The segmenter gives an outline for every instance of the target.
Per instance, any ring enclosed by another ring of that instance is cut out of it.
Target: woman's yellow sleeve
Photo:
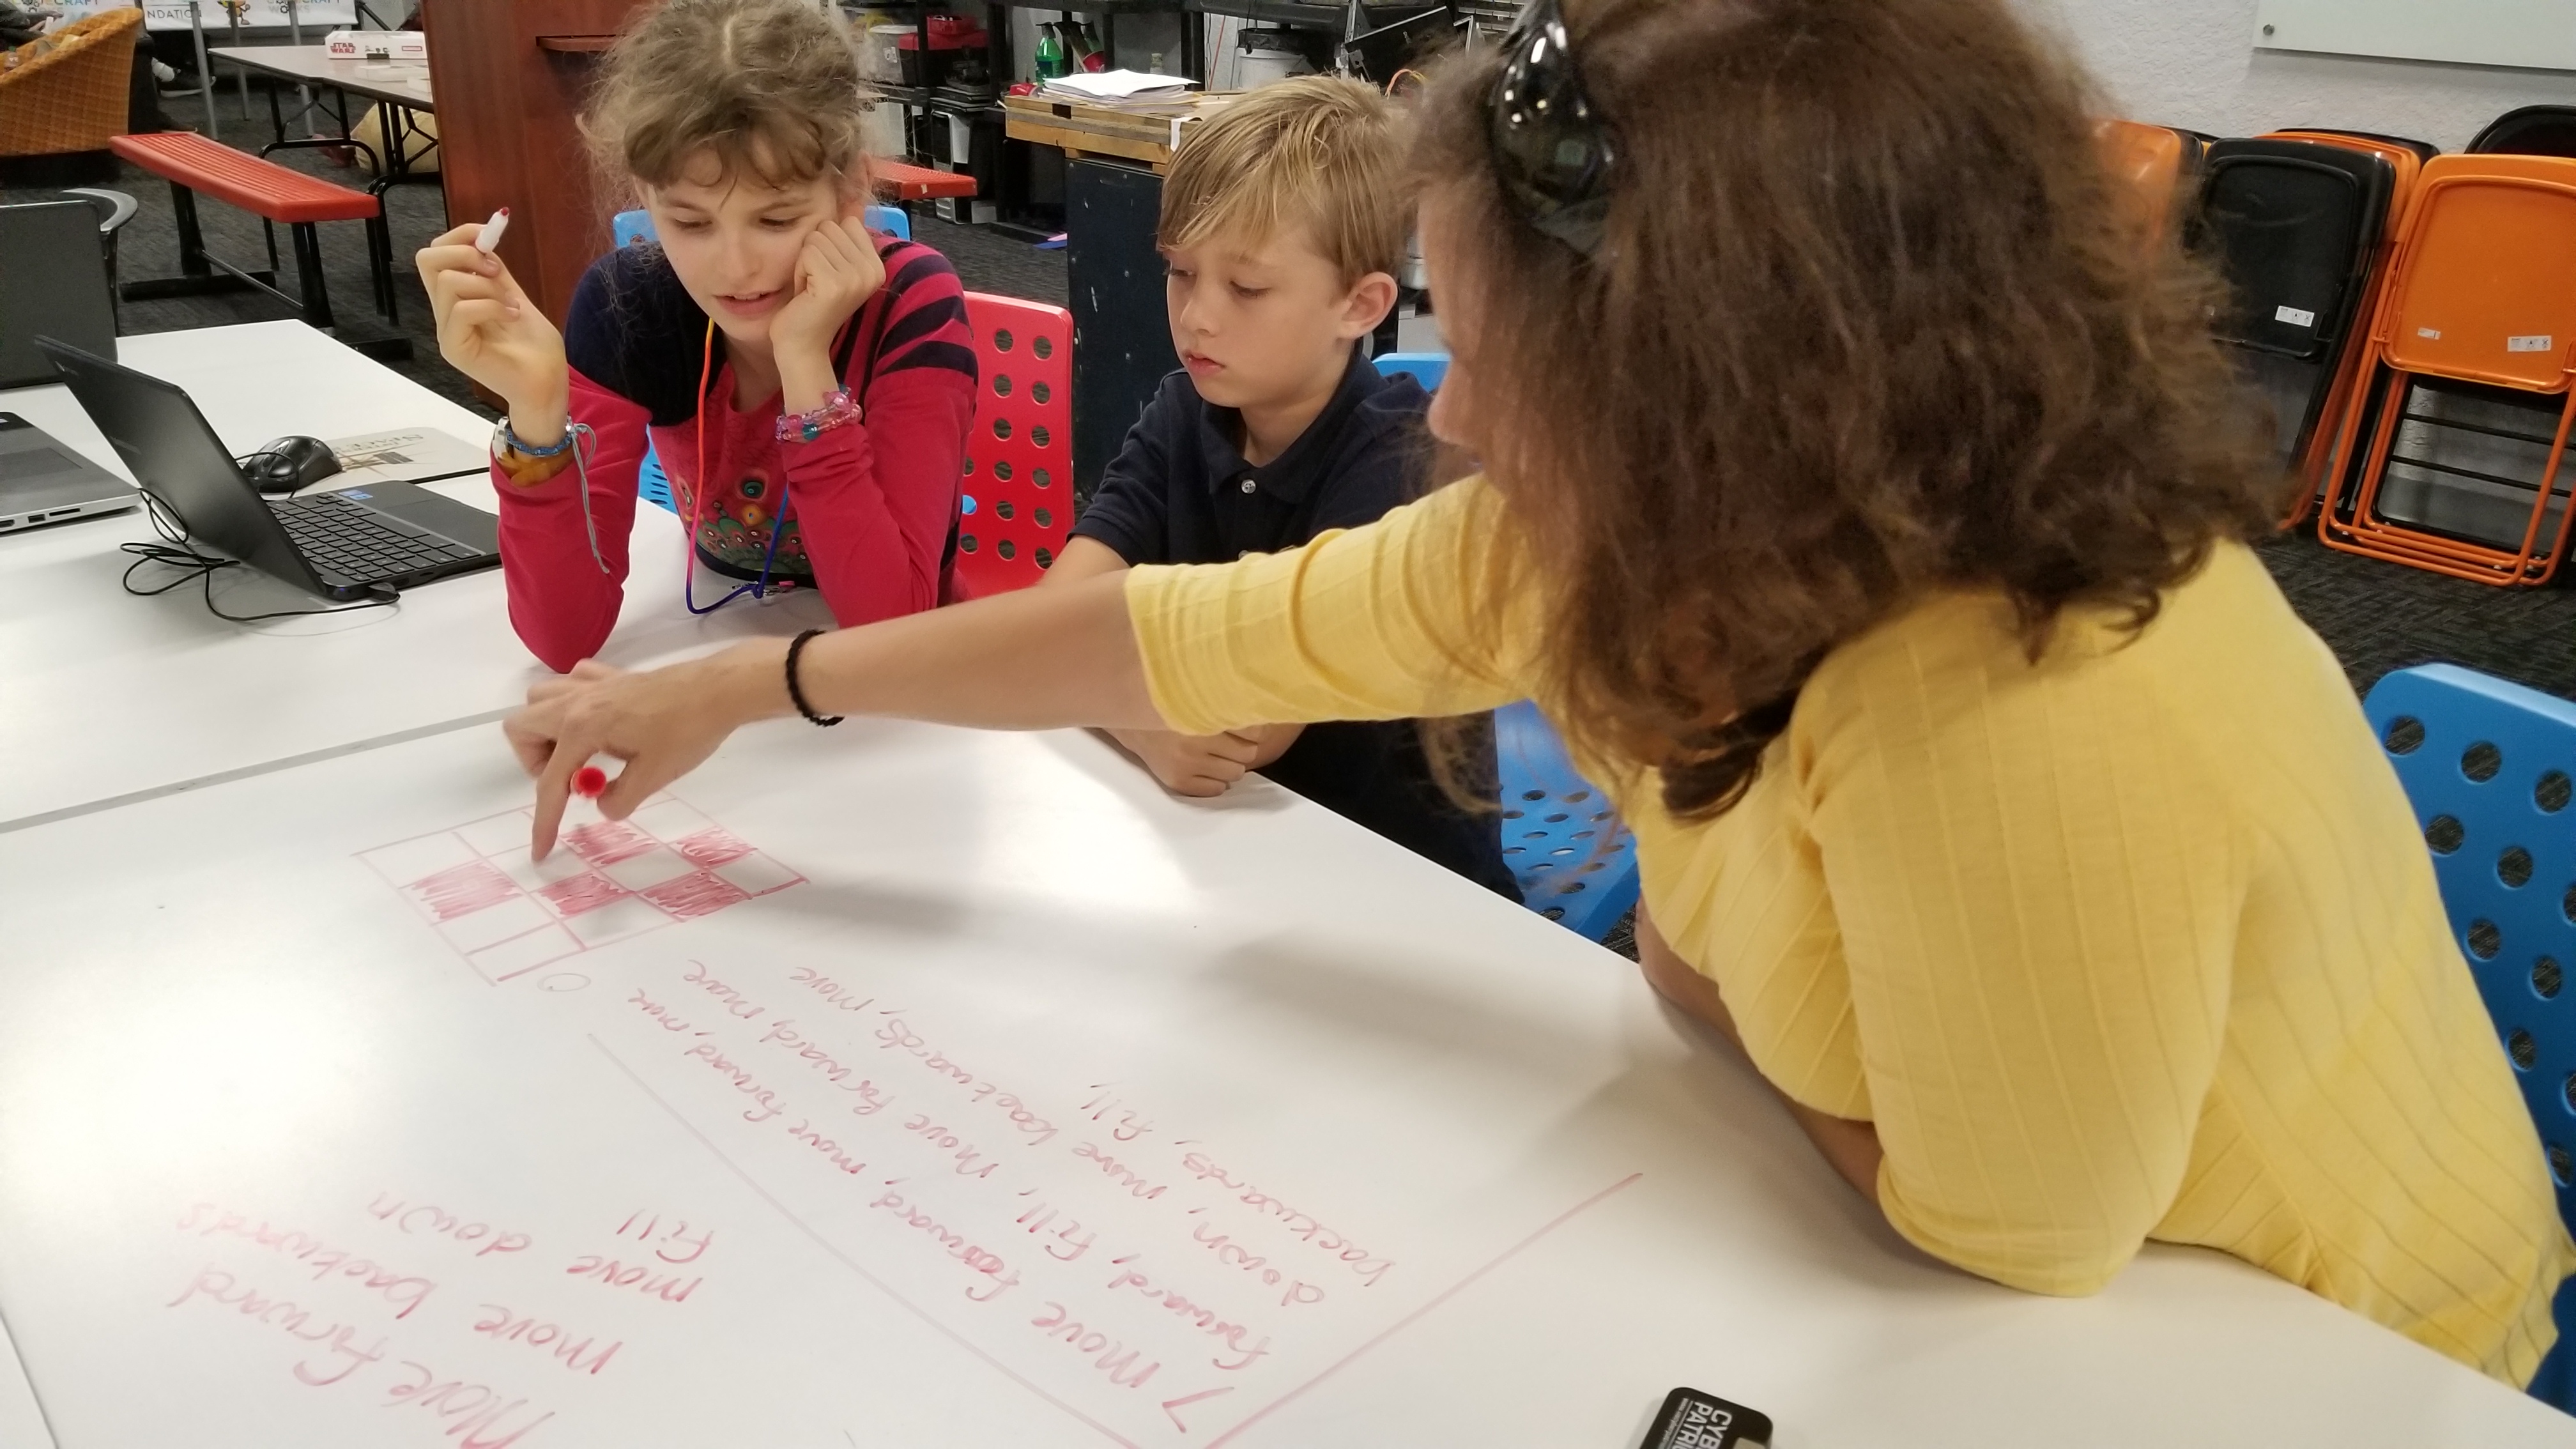
[[[1992,658],[1962,660],[1920,636],[1854,652],[1882,656],[1819,675],[1802,707],[1812,829],[1842,938],[1871,1109],[1885,1155],[1878,1181],[1882,1210],[1901,1234],[1941,1259],[2024,1291],[2077,1295],[2100,1290],[2135,1253],[2177,1198],[2220,1059],[2244,895],[2257,848],[2231,825],[2235,812],[2211,767],[2141,679],[2144,649],[2084,669],[2028,669],[2003,630]]]
[[[1448,486],[1363,528],[1324,533],[1299,549],[1217,565],[1141,566],[1129,572],[1126,599],[1153,701],[1171,728],[1195,735],[1258,724],[1435,716],[1483,711],[1527,695],[1526,608],[1481,609],[1477,604],[1504,507],[1480,477]]]

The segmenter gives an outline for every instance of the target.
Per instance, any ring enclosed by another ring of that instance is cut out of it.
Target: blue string
[[[757,580],[737,585],[713,603],[704,607],[695,605],[693,587],[698,541],[694,536],[689,540],[691,556],[684,570],[684,604],[693,615],[703,616],[712,613],[747,593],[760,600],[769,596],[773,561],[784,531],[787,511],[792,495],[791,485],[782,477],[778,511],[773,520],[770,540],[765,551],[760,575]],[[699,479],[696,486],[703,488],[705,481]]]

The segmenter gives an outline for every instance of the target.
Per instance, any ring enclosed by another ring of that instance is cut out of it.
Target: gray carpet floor
[[[2390,670],[2430,661],[2456,662],[2563,696],[2576,697],[2576,591],[2564,588],[2502,590],[2330,551],[2304,530],[2263,544],[2260,553],[2300,615],[2327,641],[2360,693]],[[386,196],[395,249],[401,332],[413,341],[413,357],[393,367],[431,390],[489,415],[463,378],[439,359],[426,300],[410,261],[411,253],[447,226],[439,188],[426,184],[394,187]],[[979,228],[943,223],[924,209],[914,220],[914,236],[948,255],[968,289],[1064,304],[1068,296],[1064,257]],[[117,163],[113,175],[87,181],[133,194],[142,209],[124,230],[119,252],[128,279],[176,273],[176,233],[167,186],[147,174]],[[155,332],[289,316],[289,308],[254,293],[125,304],[120,324],[127,333]],[[362,225],[351,221],[321,226],[328,285],[335,310],[359,335],[382,336],[390,329],[371,310]],[[200,204],[209,247],[240,262],[263,255],[259,221],[215,202]],[[313,150],[279,153],[281,163],[359,187],[366,179]],[[232,140],[266,135],[265,107],[254,94],[257,128],[240,121],[227,101],[224,128]],[[52,198],[53,188],[0,188],[0,204]],[[183,122],[192,118],[191,103],[173,98],[169,107]],[[1624,925],[1612,942],[1632,954]]]

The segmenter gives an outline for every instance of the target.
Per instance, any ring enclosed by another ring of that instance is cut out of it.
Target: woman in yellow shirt
[[[1638,933],[1650,981],[1745,1049],[1831,1161],[1913,1243],[1960,1268],[2036,1293],[2097,1291],[2151,1238],[2229,1251],[2515,1385],[2529,1384],[2555,1340],[2551,1297],[2576,1266],[2533,1129],[2447,922],[2411,813],[2340,672],[2244,544],[2276,518],[2279,487],[2206,330],[2207,280],[2141,231],[2093,152],[2083,82],[1994,0],[1590,0],[1568,21],[1540,0],[1507,46],[1449,64],[1425,97],[1415,166],[1452,364],[1431,421],[1487,470],[1365,528],[1231,566],[1140,570],[632,676],[591,665],[537,689],[509,733],[539,785],[538,851],[549,849],[571,771],[602,752],[628,761],[603,807],[629,810],[754,717],[868,712],[1008,729],[1083,724],[1209,732],[1261,723],[1462,714],[1536,696],[1635,828],[1645,896]]]

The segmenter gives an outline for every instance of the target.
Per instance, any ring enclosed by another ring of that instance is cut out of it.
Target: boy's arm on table
[[[1276,761],[1304,730],[1302,724],[1276,724],[1245,728],[1212,736],[1189,736],[1162,729],[1109,729],[1103,732],[1150,771],[1166,787],[1180,794],[1203,797],[1219,794],[1241,774]],[[1130,566],[1113,548],[1090,536],[1075,536],[1041,580],[1041,588],[1124,571]]]

